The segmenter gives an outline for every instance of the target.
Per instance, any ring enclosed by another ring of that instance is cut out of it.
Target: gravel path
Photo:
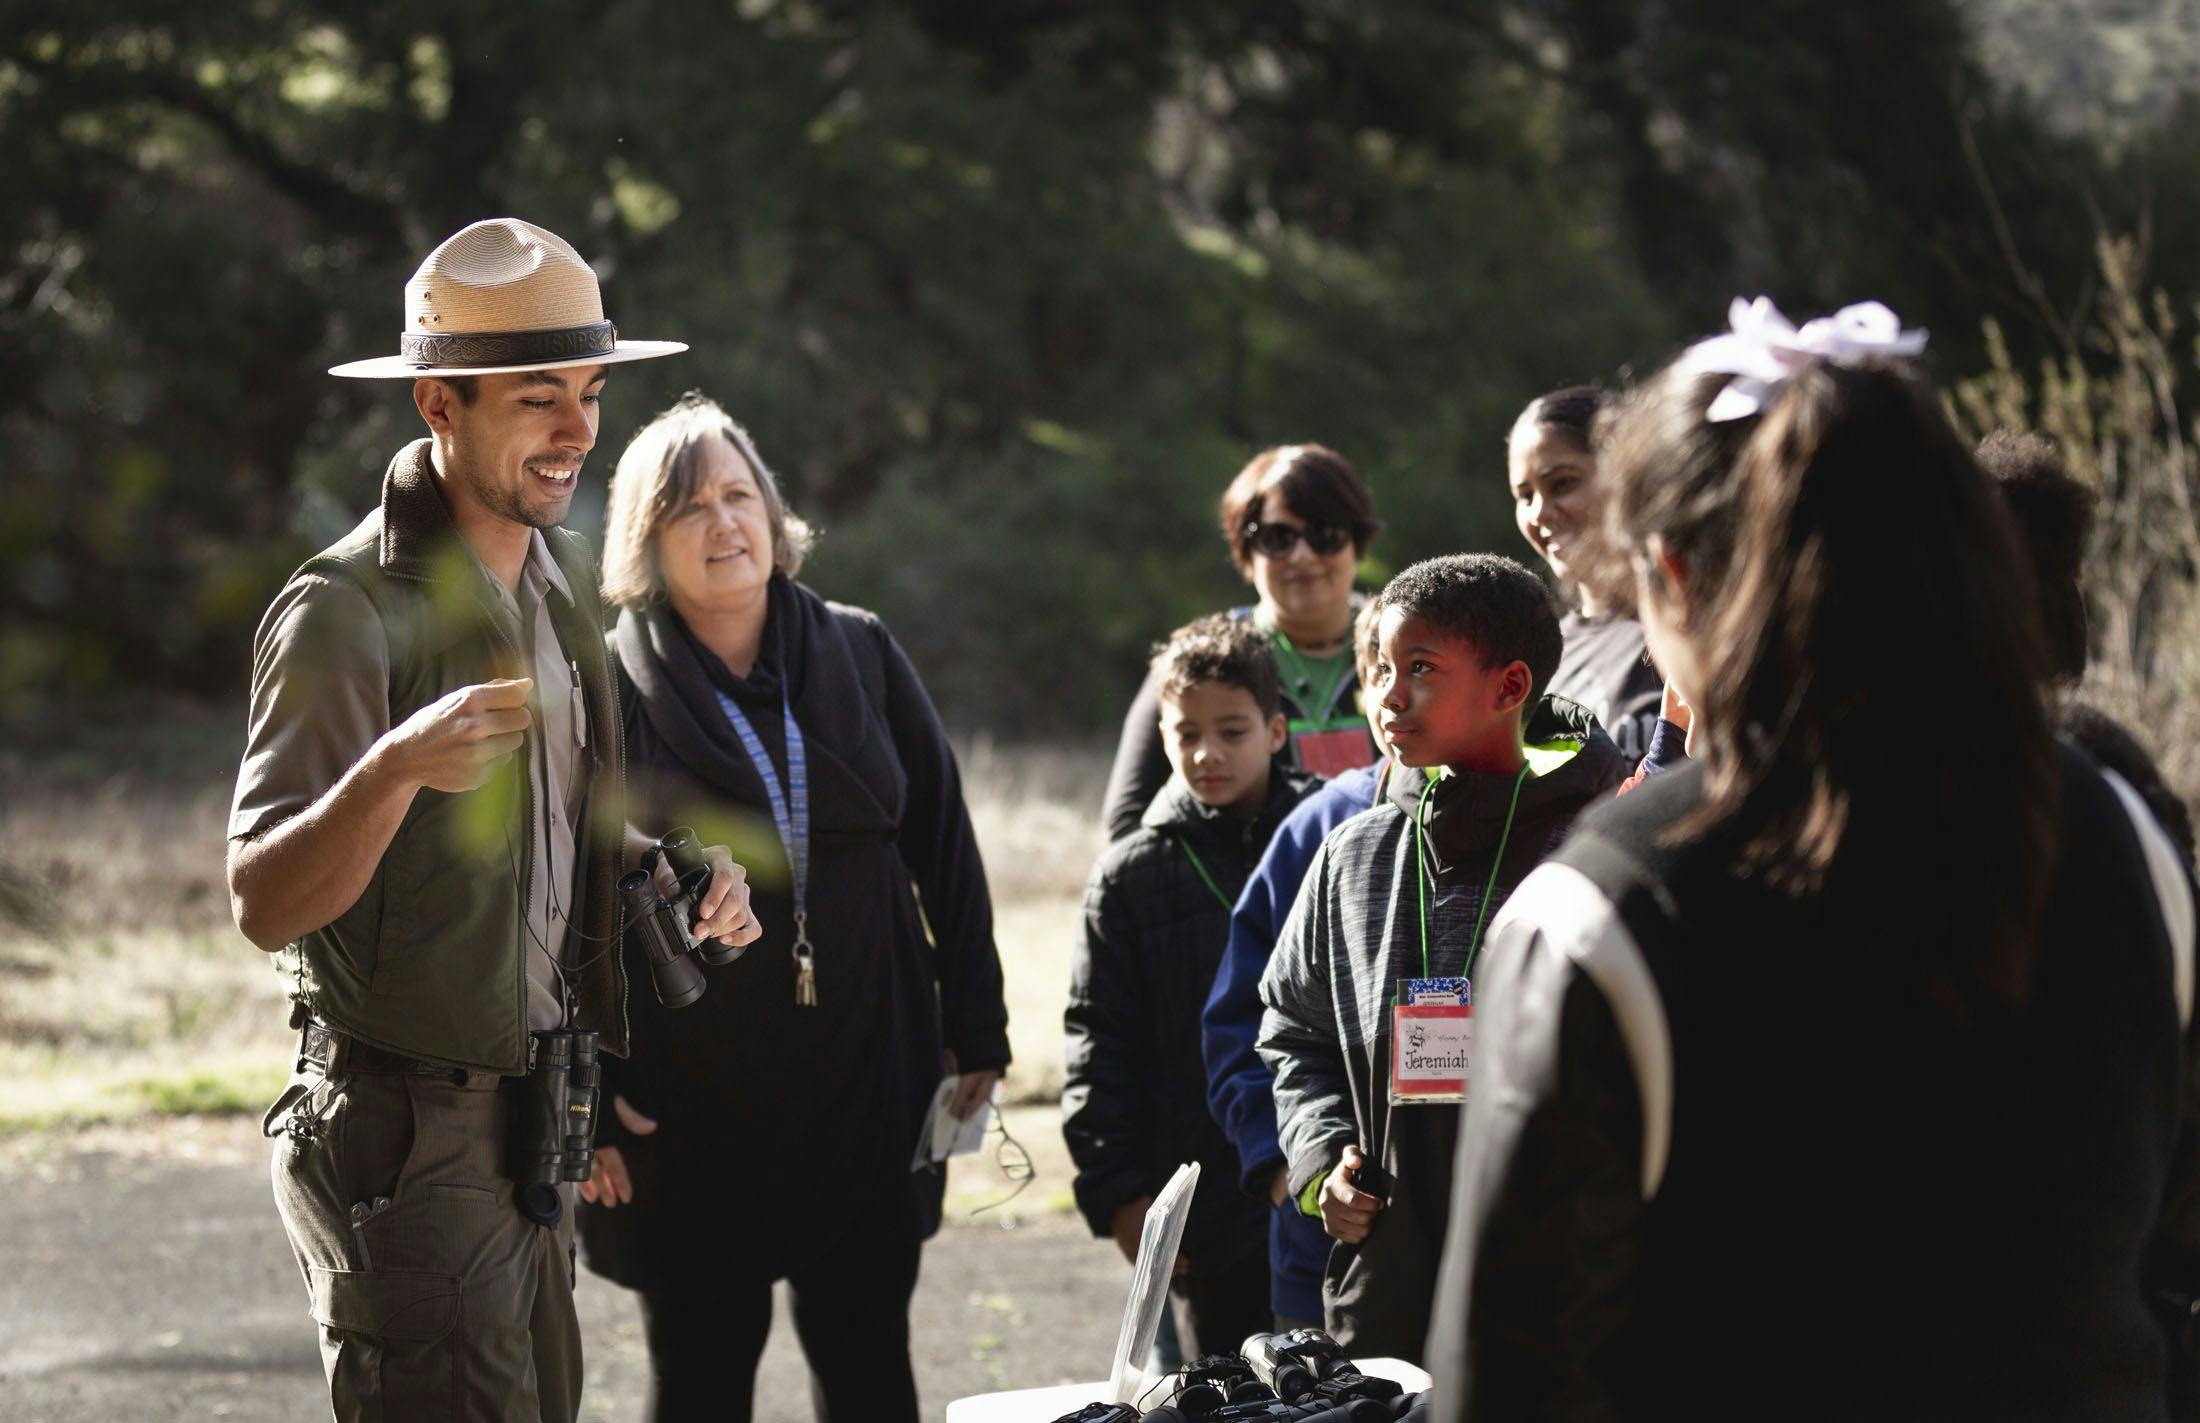
[[[301,1286],[274,1212],[257,1122],[234,1119],[189,1120],[0,1142],[0,1417],[15,1423],[102,1423],[217,1418],[282,1423],[327,1416],[325,1390]],[[1100,1377],[1107,1370],[1128,1275],[1111,1248],[1089,1238],[1075,1218],[1052,1212],[1007,1222],[951,1225],[928,1246],[914,1310],[916,1369],[925,1417],[938,1418],[950,1399],[966,1394]],[[586,1419],[639,1419],[646,1365],[632,1295],[583,1273],[578,1304],[587,1338]],[[806,1376],[783,1301],[757,1382],[759,1423],[809,1420]]]

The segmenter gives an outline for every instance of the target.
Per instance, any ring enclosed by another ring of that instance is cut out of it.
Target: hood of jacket
[[[1511,775],[1472,773],[1427,776],[1403,767],[1389,778],[1386,797],[1412,820],[1420,819],[1420,805],[1426,795],[1428,846],[1437,873],[1443,874],[1462,862],[1485,859],[1510,820],[1516,829],[1570,816],[1619,784],[1632,769],[1587,708],[1564,698],[1545,695],[1524,725],[1522,738],[1528,773],[1523,780]]]
[[[1272,766],[1267,797],[1259,813],[1248,821],[1200,801],[1175,774],[1156,794],[1142,818],[1142,827],[1187,840],[1197,847],[1240,844],[1250,833],[1258,844],[1267,844],[1284,817],[1323,782],[1311,773],[1276,762]]]

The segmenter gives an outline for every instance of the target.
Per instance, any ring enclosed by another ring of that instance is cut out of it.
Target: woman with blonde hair
[[[591,1267],[640,1292],[652,1368],[651,1419],[747,1419],[775,1281],[788,1280],[819,1418],[916,1419],[906,1320],[923,1243],[940,1225],[942,1177],[910,1166],[919,1131],[943,1074],[960,1072],[954,1110],[965,1117],[987,1098],[1010,1054],[986,881],[949,744],[914,669],[876,615],[823,599],[794,579],[813,540],[745,431],[712,401],[690,393],[638,433],[622,456],[610,489],[603,590],[620,611],[613,638],[633,803],[659,819],[737,838],[759,866],[752,908],[764,934],[734,963],[703,969],[709,988],[694,1004],[669,1010],[643,993],[632,998],[634,1055],[605,1072],[622,1131],[601,1149],[581,1228]]]

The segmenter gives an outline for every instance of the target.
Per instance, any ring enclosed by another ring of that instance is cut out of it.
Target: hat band
[[[522,369],[548,361],[562,361],[614,353],[618,338],[614,324],[608,320],[588,325],[557,330],[504,333],[432,334],[405,333],[401,337],[402,360],[422,368],[508,366]]]

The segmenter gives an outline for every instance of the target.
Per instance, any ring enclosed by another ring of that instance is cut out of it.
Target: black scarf
[[[720,664],[717,670],[739,701],[783,687],[805,741],[811,786],[813,844],[894,839],[906,802],[907,781],[874,689],[883,685],[882,676],[866,679],[866,670],[880,666],[878,653],[850,640],[876,636],[869,628],[847,625],[822,598],[782,575],[774,574],[767,595],[771,602],[762,654],[748,678],[736,678]],[[640,698],[651,732],[694,781],[735,803],[761,810],[769,804],[766,788],[720,706],[713,678],[676,613],[663,603],[621,614],[613,637],[620,662]]]

